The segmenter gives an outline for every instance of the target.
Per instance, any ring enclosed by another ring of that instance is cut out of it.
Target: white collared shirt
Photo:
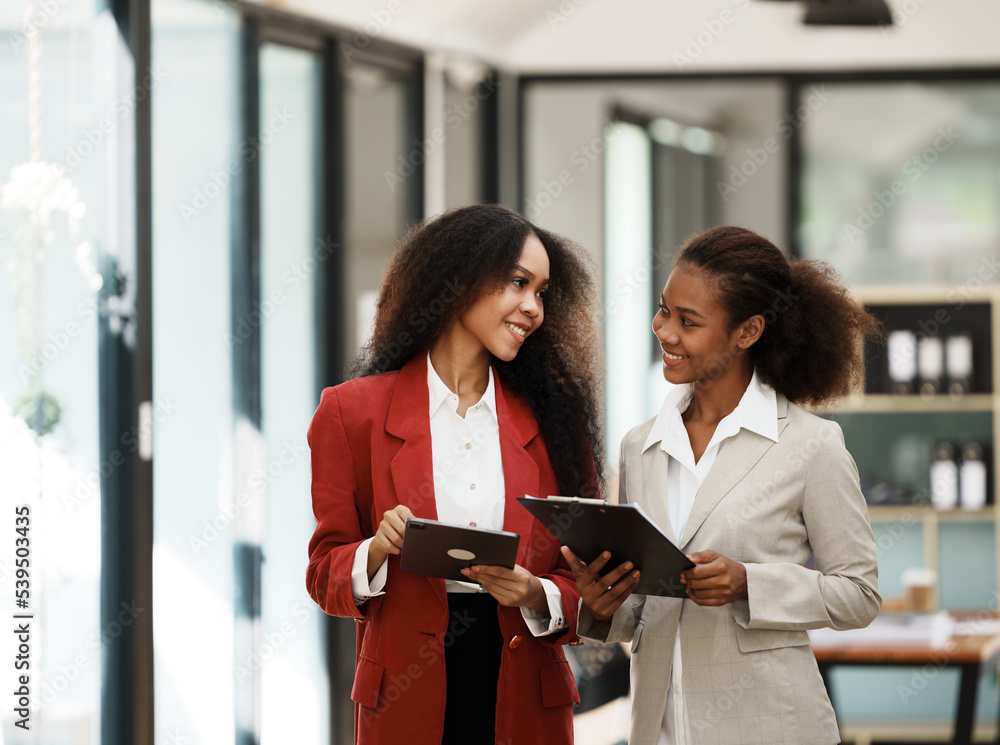
[[[696,463],[688,434],[681,415],[690,405],[694,393],[693,384],[677,385],[669,391],[643,446],[644,451],[658,442],[660,447],[669,457],[666,495],[669,519],[679,547],[686,543],[684,532],[700,487],[711,470],[725,441],[746,429],[777,442],[777,399],[774,389],[760,381],[755,371],[737,407],[719,423],[705,451]],[[692,739],[681,684],[682,661],[679,635],[675,640],[673,663],[667,695],[667,704],[658,745],[689,745]]]
[[[493,371],[490,367],[487,388],[480,400],[468,408],[463,418],[457,413],[459,398],[444,384],[427,356],[427,374],[433,474],[437,519],[442,522],[499,530],[504,529],[505,489]],[[540,578],[549,606],[549,617],[522,606],[522,615],[533,634],[539,636],[563,630],[566,626],[561,594],[555,584],[548,580]],[[352,592],[359,605],[368,598],[383,593],[387,573],[384,561],[369,584],[367,577],[368,538],[357,549],[352,570]],[[478,584],[446,580],[446,592],[485,592]]]

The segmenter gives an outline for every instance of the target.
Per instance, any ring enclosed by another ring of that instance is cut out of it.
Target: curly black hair
[[[503,385],[528,403],[536,419],[561,491],[567,495],[598,497],[603,483],[603,441],[598,401],[602,357],[593,315],[597,302],[596,288],[585,252],[567,239],[535,226],[520,215],[498,204],[481,204],[454,209],[414,227],[403,240],[387,270],[377,298],[373,334],[369,344],[362,349],[351,370],[352,378],[400,369],[415,356],[426,353],[443,333],[483,294],[500,291],[513,274],[527,237],[534,234],[544,246],[550,263],[550,283],[544,299],[544,323],[526,339],[516,357],[509,362],[493,359]]]
[[[867,338],[878,339],[882,334],[879,322],[851,297],[836,271],[828,263],[812,260],[790,260],[766,238],[744,228],[722,225],[688,239],[676,253],[674,265],[689,264],[702,270],[727,314],[730,332],[754,314],[764,316],[765,332],[751,348],[752,359],[759,378],[794,402],[821,405],[846,392],[850,384],[860,382],[864,371],[862,341]]]

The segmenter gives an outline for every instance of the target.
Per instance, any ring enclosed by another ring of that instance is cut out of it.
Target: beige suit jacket
[[[675,537],[668,517],[666,493],[668,457],[656,442],[643,450],[653,418],[628,432],[621,446],[619,501],[637,503],[688,554],[709,548],[746,565],[748,598],[722,607],[701,607],[686,599],[634,595],[627,600],[609,622],[597,623],[584,608],[579,633],[608,642],[631,641],[632,710],[629,745],[656,745],[664,714],[677,634],[681,637],[682,685],[694,745],[778,744],[785,743],[827,745],[840,741],[836,719],[809,644],[807,629],[825,627],[844,629],[867,626],[878,613],[881,601],[877,586],[877,551],[853,459],[846,450],[839,425],[806,412],[778,393],[778,443],[744,429],[724,443],[711,470],[698,491],[683,536]],[[803,566],[814,554],[816,570]]]

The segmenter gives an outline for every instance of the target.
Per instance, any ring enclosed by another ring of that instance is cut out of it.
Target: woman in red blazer
[[[598,345],[591,313],[596,292],[587,265],[578,248],[499,205],[479,205],[451,211],[411,231],[392,261],[380,291],[372,340],[359,359],[353,380],[325,390],[309,431],[316,530],[309,547],[308,590],[324,612],[357,620],[357,661],[354,688],[356,744],[524,745],[572,742],[572,705],[580,700],[561,645],[575,642],[579,593],[555,539],[514,500],[525,495],[573,494],[593,497],[599,494],[598,458],[601,442],[596,403]],[[515,569],[475,565],[468,573],[469,585],[405,573],[398,568],[406,521],[410,516],[500,528],[521,535]]]

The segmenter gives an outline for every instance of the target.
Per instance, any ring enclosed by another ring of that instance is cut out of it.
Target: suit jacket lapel
[[[774,443],[772,440],[747,430],[741,430],[738,434],[724,442],[710,471],[698,491],[685,528],[683,539],[679,545],[682,549],[693,537],[701,525],[716,506],[735,485],[740,482]],[[778,429],[779,437],[786,424],[787,399],[778,393]]]
[[[391,460],[390,469],[398,503],[408,506],[415,517],[437,520],[437,514],[434,496],[433,463],[429,417],[429,397],[427,383],[426,355],[418,355],[400,370],[393,392],[386,423],[386,432],[404,442]]]
[[[664,531],[673,543],[677,544],[678,540],[669,518],[667,494],[669,455],[663,451],[658,442],[654,443],[641,454],[642,483],[637,485],[635,489],[636,497],[635,501],[640,504],[650,519]]]
[[[386,433],[403,441],[390,463],[390,470],[398,503],[408,506],[415,517],[437,520],[433,475],[433,456],[431,446],[426,354],[420,354],[404,366],[398,374],[386,422]],[[432,591],[444,608],[448,608],[445,580],[437,578],[425,577]]]
[[[519,534],[520,538],[517,556],[517,564],[526,566],[526,557],[532,531],[536,522],[533,516],[515,500],[528,495],[544,498],[551,495],[537,493],[540,487],[538,465],[524,447],[538,434],[538,426],[528,406],[516,397],[504,398],[499,378],[494,367],[494,380],[505,491],[504,520],[503,530]]]

